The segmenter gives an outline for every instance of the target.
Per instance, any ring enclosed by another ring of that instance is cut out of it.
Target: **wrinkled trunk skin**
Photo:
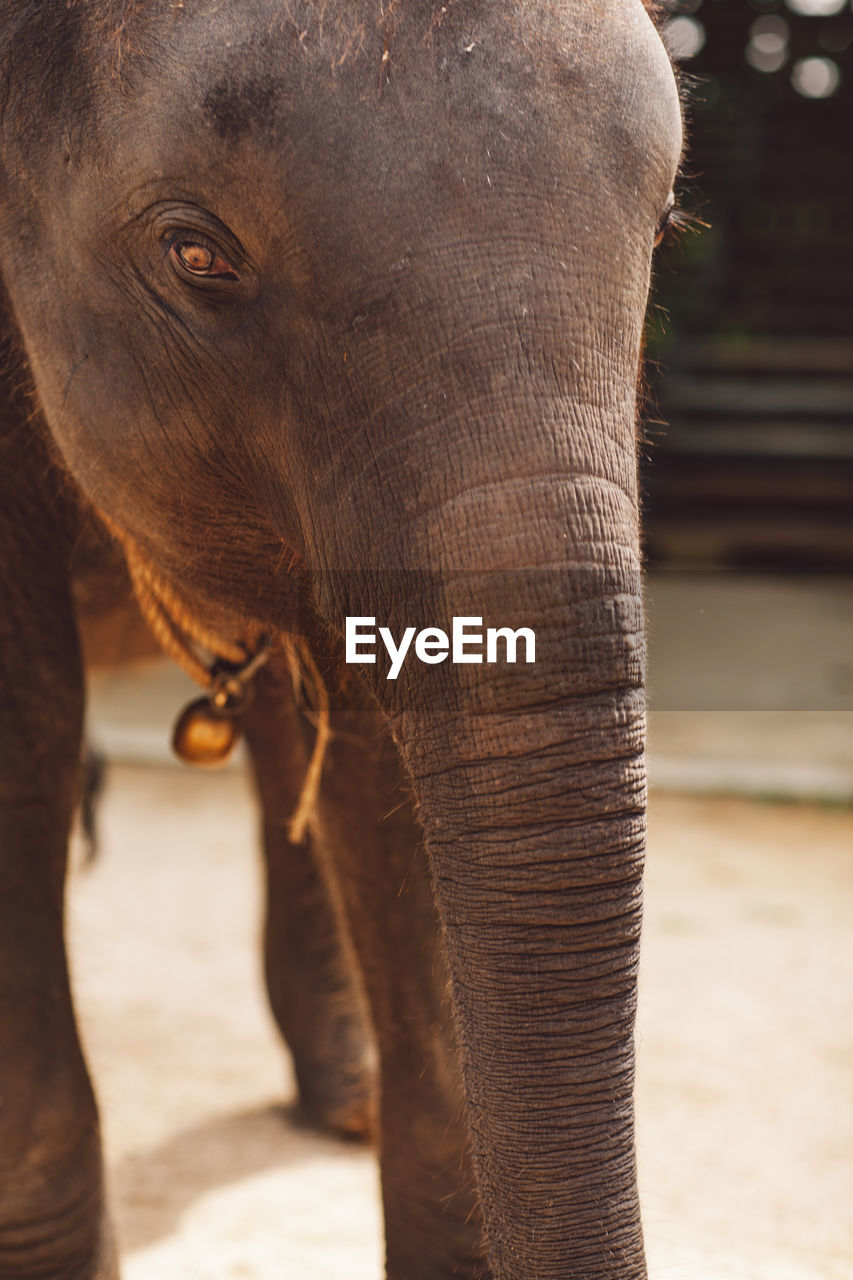
[[[644,1274],[633,1151],[633,1034],[640,925],[644,824],[643,709],[638,652],[641,619],[636,584],[610,582],[607,596],[572,602],[575,631],[562,646],[554,636],[553,699],[543,702],[537,671],[537,696],[522,710],[499,708],[484,714],[412,714],[404,742],[404,756],[415,781],[449,956],[484,1211],[496,1275],[502,1280],[637,1277]]]
[[[518,485],[507,480],[456,498],[428,516],[433,547],[438,528],[450,567],[406,575],[408,598],[390,625],[449,625],[453,615],[482,615],[485,625],[533,627],[537,637],[536,664],[406,666],[395,683],[385,679],[381,666],[367,669],[413,780],[448,956],[475,1160],[493,1273],[500,1280],[637,1280],[646,1274],[637,1196],[633,1134],[634,1022],[640,927],[645,795],[642,610],[634,487],[611,479],[602,464],[596,476],[545,475],[524,511],[517,505]],[[424,530],[405,533],[414,547]]]
[[[453,976],[474,1146],[480,1163],[481,1193],[498,1277],[637,1277],[644,1273],[633,1154],[633,1029],[640,925],[644,787],[642,698],[636,688],[613,689],[614,672],[594,657],[587,687],[573,700],[508,717],[498,711],[485,718],[429,725],[405,752],[421,806]],[[598,602],[587,612],[591,634],[605,611]],[[640,626],[638,601],[630,625]]]

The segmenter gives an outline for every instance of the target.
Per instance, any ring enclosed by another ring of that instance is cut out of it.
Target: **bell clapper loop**
[[[235,669],[231,664],[221,664],[213,669],[209,698],[212,711],[226,717],[236,718],[242,715],[251,704],[254,692],[251,682],[256,673],[268,660],[270,649],[270,642],[265,636],[259,648],[247,661],[244,665]]]

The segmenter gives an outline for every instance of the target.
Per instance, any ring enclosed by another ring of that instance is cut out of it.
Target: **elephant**
[[[182,0],[0,0],[0,264],[4,329],[0,778],[0,1277],[107,1280],[118,1274],[105,1205],[96,1103],[76,1032],[63,943],[62,894],[86,699],[74,557],[89,536],[122,555],[146,618],[209,688],[188,722],[188,740],[243,718],[281,875],[312,882],[283,888],[283,930],[312,914],[334,920],[336,960],[357,970],[342,1006],[352,1029],[307,1028],[308,1059],[359,1062],[362,1005],[378,1052],[377,1131],[389,1280],[639,1280],[645,1273],[633,1130],[633,1044],[644,852],[644,660],[636,427],[643,326],[653,250],[670,212],[684,133],[676,78],[653,15],[642,0]],[[410,643],[393,677],[377,636]],[[475,638],[494,634],[494,661]]]

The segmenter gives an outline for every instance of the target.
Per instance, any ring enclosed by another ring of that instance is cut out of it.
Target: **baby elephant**
[[[225,751],[242,724],[264,806],[269,877],[268,970],[273,1005],[293,1051],[304,1104],[325,1123],[362,1133],[372,1125],[371,1041],[378,1057],[377,1119],[389,1280],[640,1280],[645,1275],[633,1138],[633,1043],[645,814],[643,648],[635,426],[641,339],[653,247],[668,210],[683,130],[671,63],[643,0],[67,0],[0,0],[0,307],[7,351],[0,391],[0,1280],[104,1280],[117,1274],[103,1209],[96,1108],[75,1030],[63,945],[62,898],[68,829],[77,789],[84,690],[81,638],[127,599],[127,581],[96,566],[123,560],[146,621],[205,687],[177,736],[184,755],[210,758]]]

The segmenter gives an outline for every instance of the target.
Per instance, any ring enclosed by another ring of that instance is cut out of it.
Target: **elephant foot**
[[[328,1073],[301,1069],[297,1066],[300,1108],[307,1121],[313,1126],[321,1130],[349,1140],[370,1143],[376,1138],[378,1110],[377,1086],[375,1072],[367,1067],[361,1075],[329,1078]]]
[[[118,1256],[110,1223],[106,1213],[93,1202],[96,1191],[91,1197],[83,1190],[82,1199],[67,1203],[52,1203],[47,1207],[44,1195],[25,1204],[19,1196],[7,1220],[0,1225],[0,1280],[120,1280]]]
[[[94,1100],[80,1061],[69,1054],[50,1077],[39,1062],[31,1066],[30,1074],[8,1072],[0,1082],[0,1093],[7,1105],[0,1108],[0,1280],[119,1280],[117,1254],[105,1202],[98,1122]]]

